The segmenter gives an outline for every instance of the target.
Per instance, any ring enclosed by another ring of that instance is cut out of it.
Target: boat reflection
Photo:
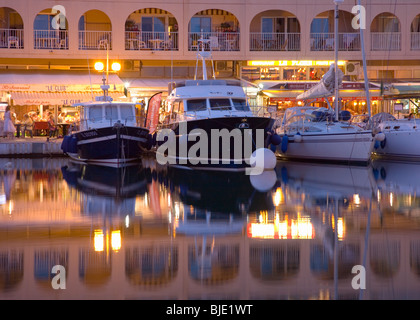
[[[61,168],[63,177],[69,186],[79,191],[82,195],[82,210],[84,214],[89,215],[101,214],[112,215],[133,215],[135,212],[135,206],[136,196],[143,195],[147,192],[147,179],[145,171],[139,165],[134,165],[115,168],[103,166],[72,163]]]
[[[420,192],[420,163],[416,162],[406,162],[382,160],[375,160],[372,164],[372,170],[378,186],[377,195],[377,200],[380,206],[382,215],[393,214],[416,218],[420,218],[420,198],[417,196]]]
[[[182,170],[162,167],[151,161],[127,169],[89,166],[74,166],[67,162],[35,162],[19,164],[11,160],[11,164],[2,163],[1,189],[5,202],[0,204],[0,299],[162,299],[242,299],[420,299],[420,219],[417,213],[418,165],[393,162],[375,162],[369,167],[355,167],[279,161],[274,173],[277,179],[265,185],[242,173],[233,174]],[[51,288],[52,267],[58,264],[66,268],[67,289],[58,291]],[[367,286],[365,291],[352,289],[352,267],[362,264],[366,271]],[[5,174],[10,174],[14,179],[6,180]]]
[[[156,171],[158,176],[165,176],[164,181],[170,189],[172,205],[170,218],[173,222],[174,234],[184,242],[188,253],[188,275],[195,285],[208,286],[220,285],[225,286],[238,281],[240,266],[240,256],[241,244],[239,240],[245,228],[247,215],[250,212],[258,212],[262,210],[270,210],[274,208],[270,191],[261,191],[261,188],[269,189],[264,181],[253,180],[242,172],[188,170],[172,167],[159,167],[153,161],[151,165]],[[221,292],[213,293],[194,291],[187,298],[192,299],[202,299],[239,298],[238,293],[233,294]]]

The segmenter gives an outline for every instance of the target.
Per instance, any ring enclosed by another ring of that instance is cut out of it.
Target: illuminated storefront
[[[328,60],[319,60],[315,61],[309,60],[277,60],[265,61],[253,60],[251,61],[247,61],[246,66],[242,66],[241,71],[241,77],[247,81],[270,80],[268,81],[277,80],[285,80],[289,81],[304,80],[318,80],[328,71],[329,67],[334,61]],[[338,63],[339,67],[344,71],[345,61],[340,60]]]

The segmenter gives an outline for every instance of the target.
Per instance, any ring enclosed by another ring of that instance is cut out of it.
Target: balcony
[[[239,40],[240,32],[221,32],[217,31],[215,32],[189,32],[188,35],[189,42],[188,43],[188,50],[193,51],[202,50],[201,44],[203,43],[205,47],[203,49],[206,51],[210,50],[215,51],[240,51],[240,45]],[[208,41],[197,41],[201,38]]]
[[[112,31],[79,31],[79,50],[101,50],[112,49]]]
[[[412,32],[411,35],[411,39],[410,43],[411,43],[410,49],[414,51],[416,51],[420,50],[420,32]]]
[[[371,50],[374,51],[400,51],[401,49],[401,33],[399,32],[372,32],[371,35]]]
[[[250,32],[250,51],[300,51],[300,33],[272,33]]]
[[[125,50],[155,50],[174,51],[178,50],[178,32],[153,32],[131,31],[125,31]]]
[[[334,46],[334,33],[311,33],[310,38],[310,43],[311,51],[333,51],[335,47]],[[338,33],[338,51],[360,51],[361,47],[360,40],[360,34],[356,33]]]
[[[34,30],[34,49],[68,49],[68,30]]]
[[[20,49],[24,47],[23,42],[23,29],[0,29],[0,48],[13,48]]]

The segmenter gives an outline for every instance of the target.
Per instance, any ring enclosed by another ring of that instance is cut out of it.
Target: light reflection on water
[[[285,162],[278,162],[276,170],[259,177],[250,177],[240,173],[189,171],[158,166],[151,160],[145,160],[143,164],[120,169],[75,165],[64,159],[0,159],[0,299],[209,299],[420,299],[420,215],[418,193],[420,185],[420,164],[376,161],[370,167],[355,167]],[[366,267],[366,291],[352,289],[352,267],[361,264]],[[51,284],[54,274],[50,271],[55,264],[66,268],[66,290],[53,290]]]

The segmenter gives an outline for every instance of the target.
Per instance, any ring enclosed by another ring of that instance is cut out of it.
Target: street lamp
[[[108,74],[109,70],[108,68],[109,64],[108,63],[108,58],[107,60],[106,69],[103,62],[99,61],[94,63],[94,69],[97,71],[102,71],[103,73],[103,79],[102,77],[103,84],[101,85],[101,89],[102,89],[104,93],[104,98],[106,102],[108,99],[108,92],[109,88],[108,79]],[[118,62],[113,62],[111,66],[112,71],[117,72],[121,70],[121,64]],[[105,70],[106,72],[106,78],[105,75]]]
[[[96,62],[94,65],[95,70],[98,71],[103,71],[104,69],[104,64],[101,62]]]
[[[111,66],[111,69],[115,72],[117,72],[121,70],[121,64],[118,62],[113,62]]]

